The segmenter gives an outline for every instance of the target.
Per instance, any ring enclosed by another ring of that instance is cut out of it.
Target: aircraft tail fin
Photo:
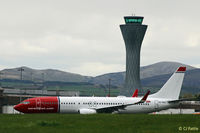
[[[158,92],[151,95],[148,97],[155,98],[161,98],[172,99],[177,100],[179,97],[183,81],[186,69],[186,67],[179,67],[176,71],[164,85]]]
[[[133,97],[138,97],[138,89],[136,89],[132,96]]]

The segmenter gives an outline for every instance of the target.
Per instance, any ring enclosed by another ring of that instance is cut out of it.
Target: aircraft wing
[[[131,103],[120,105],[111,106],[99,108],[95,108],[95,110],[99,113],[112,113],[114,111],[118,111],[119,109],[123,109],[128,106],[135,105],[140,103],[144,103],[146,100],[150,92],[149,90],[140,101],[133,103]]]

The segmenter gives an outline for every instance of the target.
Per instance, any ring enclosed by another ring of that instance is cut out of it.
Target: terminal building
[[[133,93],[135,89],[139,89],[140,94],[142,91],[142,89],[140,79],[140,52],[143,39],[147,29],[147,25],[143,25],[142,23],[143,21],[143,17],[139,16],[124,16],[125,24],[120,25],[120,27],[125,44],[126,50],[126,72],[125,83],[123,89],[121,89],[120,94],[122,95],[129,96]]]

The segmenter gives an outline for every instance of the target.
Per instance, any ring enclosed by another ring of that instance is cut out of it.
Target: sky
[[[126,55],[124,42],[120,30],[119,25],[125,23],[123,17],[128,16],[133,14],[137,16],[144,16],[143,24],[149,25],[144,38],[141,50],[141,66],[144,66],[163,61],[172,61],[179,62],[197,67],[200,67],[200,15],[199,0],[122,0],[49,0],[0,0],[0,70],[7,68],[13,68],[23,66],[30,67],[36,69],[56,69],[88,76],[96,76],[102,74],[113,72],[125,71]]]

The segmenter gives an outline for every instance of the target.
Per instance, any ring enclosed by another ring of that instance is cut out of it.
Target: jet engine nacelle
[[[96,110],[92,109],[80,109],[79,112],[81,114],[96,114],[97,113]]]

